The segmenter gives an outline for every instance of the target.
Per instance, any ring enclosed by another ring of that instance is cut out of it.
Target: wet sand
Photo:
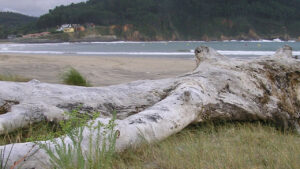
[[[0,74],[11,75],[16,75],[31,79],[37,79],[42,82],[53,83],[62,83],[61,77],[63,73],[71,67],[75,68],[83,75],[84,75],[93,86],[103,86],[124,83],[132,81],[150,79],[158,79],[178,76],[185,73],[193,70],[195,66],[195,63],[193,59],[170,58],[166,58],[134,57],[129,57],[125,56],[120,57],[108,56],[85,56],[45,55],[17,54],[0,54]]]

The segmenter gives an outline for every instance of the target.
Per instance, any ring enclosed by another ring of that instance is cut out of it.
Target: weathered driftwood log
[[[300,133],[300,61],[293,58],[291,48],[286,46],[277,51],[274,56],[265,56],[252,60],[241,60],[228,58],[207,47],[200,47],[195,50],[197,66],[194,71],[178,77],[160,80],[146,80],[113,86],[88,88],[62,85],[41,83],[37,81],[33,81],[26,83],[0,82],[0,129],[0,133],[9,132],[36,122],[45,120],[52,121],[58,121],[66,118],[63,112],[72,110],[80,105],[80,111],[88,113],[102,112],[102,116],[95,120],[108,123],[112,111],[116,110],[118,118],[115,129],[119,131],[119,136],[116,143],[116,150],[120,151],[129,146],[138,144],[145,140],[149,142],[158,141],[180,131],[191,123],[219,120],[227,120],[248,121],[259,120],[272,121],[285,128],[293,127]],[[34,147],[34,143],[21,143],[14,145],[8,164],[11,165],[16,161],[23,158],[27,154],[25,162],[19,163],[25,168],[43,168],[50,164],[48,155],[44,151]],[[90,133],[87,127],[82,134],[84,138],[82,144],[83,149],[87,151]],[[9,153],[11,145],[6,145],[5,156]],[[64,142],[72,144],[68,138]],[[4,149],[3,145],[0,149]]]

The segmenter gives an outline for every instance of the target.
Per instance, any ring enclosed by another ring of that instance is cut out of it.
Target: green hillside
[[[23,34],[47,30],[53,30],[58,26],[67,23],[81,24],[90,23],[97,24],[95,32],[104,35],[117,35],[120,39],[129,40],[200,40],[253,39],[273,39],[277,38],[284,39],[300,39],[300,0],[238,0],[153,0],[88,0],[90,1],[64,6],[59,6],[39,18],[30,17],[23,15],[10,12],[0,12],[0,38],[5,38],[10,34]]]
[[[28,16],[21,14],[10,12],[0,12],[0,25],[11,26],[21,25],[30,23],[35,21],[39,18]]]
[[[170,39],[179,40],[197,40],[201,39],[208,40],[232,38],[237,39],[279,38],[285,39],[294,38],[298,38],[300,34],[300,0],[238,0],[173,0],[89,0],[89,1],[67,6],[59,6],[52,10],[47,14],[40,17],[37,23],[38,28],[49,28],[66,23],[84,23],[91,22],[98,25],[110,27],[113,25],[113,33],[125,39],[150,40]]]
[[[39,19],[35,17],[32,17],[21,14],[10,12],[0,12],[0,38],[6,38],[7,35],[12,34],[19,34],[26,33],[32,31],[36,29],[36,24],[35,22]]]

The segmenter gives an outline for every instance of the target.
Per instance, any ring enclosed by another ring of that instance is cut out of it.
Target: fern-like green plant
[[[66,122],[61,122],[62,131],[67,134],[57,139],[53,139],[49,142],[37,142],[40,148],[44,149],[49,156],[50,157],[50,161],[54,168],[65,169],[82,169],[86,168],[91,169],[106,168],[110,168],[112,164],[113,157],[115,153],[115,146],[117,135],[116,131],[114,130],[116,117],[115,114],[108,124],[103,124],[99,122],[95,125],[93,121],[89,123],[85,123],[91,118],[87,115],[79,117],[77,109],[69,114],[70,119]],[[89,140],[88,151],[84,151],[82,147],[83,135],[84,130],[90,130]],[[97,117],[99,117],[99,113],[97,113],[92,117],[92,121]],[[65,144],[67,138],[70,144]],[[55,146],[51,147],[49,143]]]

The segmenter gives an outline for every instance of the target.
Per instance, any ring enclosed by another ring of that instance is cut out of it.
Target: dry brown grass
[[[0,75],[0,81],[6,81],[21,82],[26,82],[30,81],[30,79],[16,75]]]

